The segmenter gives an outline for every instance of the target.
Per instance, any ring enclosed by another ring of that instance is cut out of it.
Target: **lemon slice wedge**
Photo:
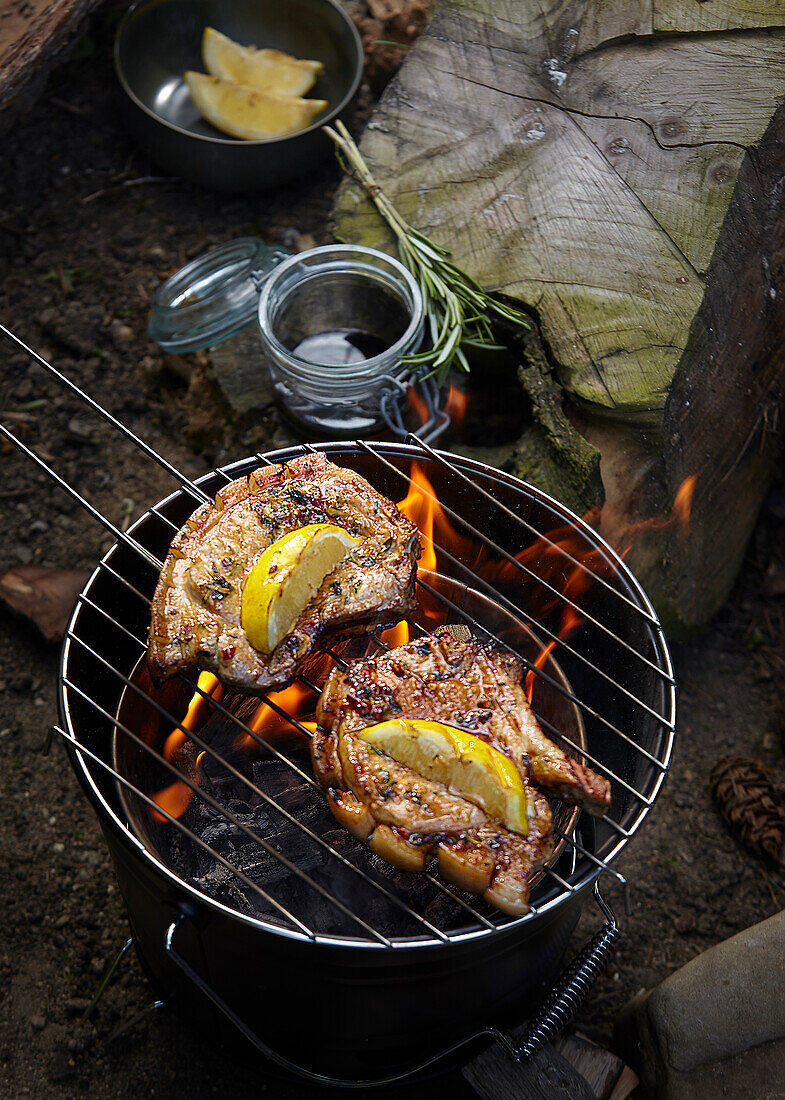
[[[301,60],[277,50],[266,48],[259,49],[252,45],[243,47],[213,28],[209,27],[204,30],[202,41],[202,56],[207,72],[216,77],[251,86],[265,92],[289,96],[302,96],[309,91],[324,66],[320,61]]]
[[[409,719],[392,719],[359,731],[358,736],[369,745],[408,767],[420,775],[443,784],[453,793],[461,796],[481,807],[488,815],[514,832],[525,835],[528,831],[528,818],[534,812],[521,777],[511,760],[500,751],[468,732],[441,722]]]
[[[194,103],[202,116],[219,130],[234,137],[253,140],[284,135],[306,128],[327,105],[327,101],[266,93],[247,85],[192,71],[184,73],[184,78]]]
[[[342,528],[329,524],[311,524],[284,535],[266,548],[248,575],[243,588],[241,604],[241,625],[252,647],[266,654],[272,653],[293,627],[299,616],[315,594],[324,579],[359,541]]]

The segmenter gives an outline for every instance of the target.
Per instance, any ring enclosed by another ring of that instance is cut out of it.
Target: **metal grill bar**
[[[275,801],[229,764],[195,733],[182,726],[175,717],[143,691],[138,685],[115,668],[78,636],[69,631],[69,636],[116,675],[123,683],[149,702],[173,727],[181,730],[199,747],[204,749],[289,822],[404,911],[406,915],[446,942],[449,938],[427,920],[419,915],[401,899],[372,879],[304,825],[300,820],[283,809]],[[296,763],[258,735],[253,729],[197,685],[193,685],[185,676],[180,676],[184,683],[241,731],[251,736],[258,745],[268,751],[316,790],[322,791],[319,784],[309,775],[301,770]],[[447,885],[429,874],[428,879],[443,892],[457,902],[479,922],[490,928],[495,927]],[[261,696],[259,701],[266,704],[305,736],[311,738],[311,733],[290,714],[266,696]],[[144,650],[144,643],[92,601],[82,595],[79,600],[102,615]],[[155,757],[161,759],[158,753],[152,752]],[[277,854],[273,848],[270,854]]]
[[[651,801],[586,752],[572,742],[563,734],[540,716],[537,717],[547,729],[549,733],[561,739],[569,748],[578,753],[584,755],[609,778],[618,782],[643,804],[649,806]],[[537,675],[545,679],[574,702],[628,742],[634,748],[648,757],[652,756],[644,749],[592,708],[589,707],[571,693],[567,693],[564,688],[540,669],[536,668],[523,659],[525,664]],[[482,631],[509,652],[520,658],[518,654],[486,628],[436,590],[428,586],[426,582],[418,581],[418,584],[478,629]],[[309,735],[309,731],[305,730],[295,719],[276,704],[265,697],[265,701],[278,714],[297,728],[302,733]],[[624,838],[628,838],[630,834],[606,814],[602,818],[612,829]],[[330,648],[326,647],[324,651],[343,669],[349,668],[346,662]],[[180,530],[173,522],[154,508],[150,510],[173,530]],[[209,705],[223,709],[220,703],[205,694],[196,686],[195,691],[209,699]],[[232,479],[223,471],[215,470],[212,474],[221,476],[226,484]],[[656,765],[658,769],[664,772],[668,769],[655,758],[651,757],[651,762]],[[268,466],[275,465],[263,455],[257,455],[258,459]],[[276,753],[280,759],[286,759],[268,744],[267,749]],[[314,448],[302,447],[303,452],[307,449],[314,453]],[[653,712],[653,716],[664,722],[660,716]],[[135,548],[140,544],[133,542],[131,548]],[[235,717],[225,712],[230,719]],[[142,597],[149,604],[149,598]],[[253,730],[246,730],[253,736]],[[456,564],[462,565],[456,559]],[[510,605],[517,611],[515,605]],[[295,769],[302,775],[301,770]],[[286,761],[295,767],[292,762]]]
[[[301,770],[293,760],[281,753],[270,743],[261,738],[254,730],[226,708],[210,694],[191,682],[184,674],[179,674],[184,683],[227,719],[237,726],[239,730],[251,736],[262,747],[286,765],[302,779],[316,789],[320,790],[319,784],[310,776]],[[479,923],[492,931],[496,926],[444,883],[427,871],[424,876],[442,892],[447,894],[471,915]],[[145,643],[102,608],[81,593],[79,603],[84,604],[102,616],[144,651]],[[259,701],[267,704],[305,736],[311,737],[312,733],[303,726],[288,712],[272,703],[267,697],[261,696]],[[175,727],[183,729],[174,716],[158,705],[154,704],[159,712]],[[574,840],[572,836],[559,830],[559,838],[589,856]],[[274,803],[277,809],[291,822],[308,834],[312,835],[298,820],[289,815]],[[538,870],[555,878],[561,884],[566,882],[546,865]],[[621,878],[618,874],[605,864],[598,857],[590,856],[594,863]],[[350,667],[336,654],[329,650],[329,654],[343,669]],[[321,690],[317,685],[300,676],[300,680],[317,693]],[[372,634],[371,639],[387,650],[390,649],[376,636]],[[102,562],[101,565],[108,569],[118,580],[125,580]],[[133,590],[140,598],[149,604],[149,600],[134,588]],[[530,901],[530,908],[533,913],[538,913],[538,907]],[[149,699],[136,685],[132,685],[137,693]],[[131,684],[117,670],[111,669],[125,682]],[[573,893],[576,888],[567,883],[564,888]],[[359,874],[364,875],[358,868],[349,863],[350,868]],[[330,849],[331,853],[345,862],[344,857]],[[383,889],[379,884],[369,880],[377,889]],[[196,744],[202,744],[197,738],[193,738]],[[391,900],[401,901],[391,895]],[[418,627],[423,633],[427,633],[423,628]],[[418,916],[412,912],[414,919]],[[73,638],[81,643],[81,639]]]
[[[186,490],[199,500],[206,503],[209,499],[202,490],[196,486],[163,457],[114,416],[45,359],[26,344],[10,330],[0,323],[0,333],[21,349],[61,385],[82,401],[121,434],[128,439],[168,473]]]
[[[72,497],[85,507],[87,511],[97,519],[114,534],[122,543],[141,555],[159,570],[162,564],[160,560],[151,555],[149,551],[134,539],[118,529],[96,509],[62,479],[42,460],[0,424],[0,430],[5,435],[27,455],[33,459],[57,484],[68,491]],[[451,607],[457,613],[494,639],[496,643],[503,646],[513,653],[514,651],[470,616],[465,613],[440,593],[433,589],[424,582],[417,582],[432,595]],[[632,794],[646,805],[651,803],[642,795],[597,761],[596,766],[612,779],[616,779]],[[271,700],[265,697],[265,702],[278,714],[305,734],[309,733],[290,715]],[[149,510],[160,520],[175,531],[180,529],[170,519],[159,512],[156,506]],[[582,751],[556,729],[548,724],[549,732],[559,737],[574,751]],[[585,708],[594,716],[614,730],[618,734],[626,739],[626,735],[611,724],[591,708]],[[111,574],[125,584],[149,604],[149,598],[143,596],[115,571],[110,569]],[[617,830],[625,837],[629,835],[616,822],[604,815],[603,820],[607,821],[615,831]],[[343,668],[348,667],[334,651],[327,649],[326,652]],[[533,667],[524,658],[525,663],[537,674],[551,680],[539,669]],[[210,705],[224,710],[221,705],[211,697],[207,697]],[[226,483],[231,479],[222,471],[214,471],[214,474],[220,475]],[[266,456],[258,455],[257,457],[268,465],[273,465]],[[281,759],[287,759],[271,746],[267,745],[268,750],[273,751]],[[307,778],[291,761],[287,761],[302,777]],[[551,681],[558,690],[565,691],[556,681]],[[578,705],[586,707],[576,696],[573,701]],[[663,770],[666,770],[655,758],[654,763]],[[640,751],[645,752],[641,747],[637,746],[635,742],[630,743]],[[247,727],[246,732],[255,737],[254,732]],[[195,690],[201,695],[206,696],[197,686]],[[587,758],[595,764],[594,758],[587,754]],[[227,717],[234,718],[230,713],[225,711]],[[457,564],[463,566],[457,559],[452,559]],[[516,613],[519,609],[512,605]],[[139,644],[143,646],[141,641],[136,639]],[[307,449],[314,451],[313,447]],[[211,499],[205,495],[206,500]],[[496,593],[497,598],[501,595]],[[477,913],[477,918],[481,919]]]
[[[52,728],[79,753],[87,756],[127,789],[146,803],[150,809],[164,816],[170,823],[234,874],[296,928],[312,940],[316,940],[316,934],[279,904],[251,879],[212,848],[195,833],[186,827],[182,822],[156,803],[95,753],[55,724]],[[185,778],[178,772],[178,779]]]
[[[657,665],[564,594],[520,562],[512,555],[431,494],[424,492],[418,487],[423,496],[431,500],[453,521],[459,524],[474,538],[503,558],[529,578],[546,589],[562,603],[567,605],[625,649],[632,655],[643,662],[654,672],[673,683],[672,679]],[[430,543],[443,554],[494,593],[496,599],[509,603],[506,598],[472,570],[453,556],[443,545],[431,538]],[[359,440],[357,444],[402,479],[411,485],[411,479],[405,474],[377,452],[365,441]],[[494,498],[483,491],[485,496],[507,513],[518,519],[519,524],[524,522]],[[538,629],[561,644],[566,644],[547,630],[543,625],[538,623]],[[442,464],[452,471],[459,472],[450,464],[444,460]],[[526,614],[519,608],[510,604],[518,614]],[[642,609],[633,604],[638,612],[648,618]],[[434,453],[424,443],[423,447],[429,454]],[[464,475],[460,475],[471,484],[474,484]]]
[[[262,837],[255,833],[210,794],[173,766],[126,726],[102,707],[68,678],[64,676],[64,683],[97,712],[131,739],[149,755],[164,765],[181,781],[251,840],[280,862],[294,875],[363,929],[376,940],[388,946],[393,946],[389,940],[302,871],[284,855],[276,850]],[[257,794],[263,793],[195,734],[175,721],[174,725],[188,736],[204,751],[208,753]],[[134,687],[130,681],[101,658],[81,639],[69,632],[69,637],[78,642],[93,656],[100,660],[129,686]],[[148,696],[144,697],[163,714],[168,713]],[[282,814],[286,813],[270,798],[269,803]],[[449,938],[439,931],[428,928],[445,941]],[[276,908],[288,915],[288,910],[274,902]],[[316,935],[308,930],[310,936]],[[420,918],[422,923],[429,923]]]
[[[478,485],[461,470],[449,461],[441,454],[435,451],[416,436],[410,437],[410,442],[420,448],[421,452],[429,457],[432,461],[437,462],[453,476],[459,478],[485,497],[498,509],[502,511],[515,521],[562,555],[575,566],[585,572],[590,573],[593,581],[598,582],[616,598],[625,603],[652,626],[659,629],[656,618],[652,612],[631,600],[603,577],[589,568],[586,564],[573,556],[563,547],[535,528],[501,502],[497,500],[485,491],[482,486]],[[210,497],[198,486],[186,478],[171,464],[97,403],[51,365],[0,324],[0,334],[6,336],[47,371],[52,377],[69,390],[73,394],[85,402],[88,406],[139,448],[179,482],[182,490],[188,493],[199,502],[210,502]],[[552,592],[561,602],[570,606],[601,631],[613,639],[653,671],[666,683],[672,686],[674,682],[668,671],[650,660],[627,642],[612,631],[603,623],[596,620],[574,604],[564,593],[560,592],[525,567],[513,557],[469,524],[459,515],[440,504],[443,511],[470,533],[472,537],[491,549],[501,557],[510,561],[513,567],[528,574],[538,585],[544,585],[546,589]],[[57,484],[62,488],[82,507],[112,533],[119,543],[131,549],[147,563],[157,569],[161,568],[161,563],[155,555],[133,538],[124,532],[117,529],[112,523],[53,471],[49,466],[2,425],[0,425],[0,434],[15,446],[38,466]],[[232,772],[231,765],[196,736],[189,730],[185,730],[179,722],[169,714],[136,685],[132,683],[121,672],[106,661],[98,654],[81,638],[69,631],[69,640],[76,642],[90,652],[124,682],[139,694],[145,697],[162,714],[172,722],[173,727],[179,728],[197,744],[203,744],[203,751],[207,751],[225,767]],[[207,700],[209,706],[222,712],[243,731],[251,735],[256,741],[264,746],[268,752],[272,752],[289,767],[314,787],[318,787],[315,781],[298,767],[295,762],[281,754],[272,746],[260,738],[246,725],[208,694],[192,684],[182,673],[181,677],[191,690],[197,693]],[[602,715],[597,713],[594,709],[583,703],[569,692],[567,696],[574,704],[581,707],[596,720],[602,723],[623,738],[647,759],[647,761],[655,767],[661,775],[667,768],[667,764],[662,762],[629,738],[623,731],[619,730]],[[602,772],[618,782],[635,798],[645,806],[649,806],[652,800],[648,799],[634,788],[625,783],[611,771],[586,753],[584,749],[574,745],[562,734],[540,718],[541,722],[553,735],[562,739],[569,747],[588,758]],[[557,829],[554,832],[566,843],[570,845],[576,856],[584,857],[593,866],[608,870],[623,882],[623,878],[598,856],[589,851],[576,840]],[[118,729],[122,729],[132,740],[139,740],[131,731],[127,730],[111,715],[92,699],[66,676],[64,676],[64,682],[68,689],[74,691],[81,698],[100,713]],[[490,931],[498,926],[476,911],[431,875],[427,871],[425,877],[457,901],[472,915],[479,925]],[[633,702],[646,709],[657,721],[665,726],[668,732],[672,735],[673,731],[673,722],[652,710],[643,700],[638,699],[621,685],[617,684],[600,669],[593,670],[603,676],[629,697]],[[576,881],[570,882],[551,867],[542,868],[544,876],[558,884],[562,890],[573,892],[578,888],[575,883],[585,871],[575,868],[569,877]],[[513,609],[512,613],[517,616],[524,613],[514,605],[509,605],[509,601],[482,579],[477,577],[470,569],[451,555],[443,548],[434,543],[442,553],[447,553],[451,561],[469,573],[473,581],[479,581],[486,586],[486,590],[490,590],[494,598],[504,605],[506,603]],[[122,776],[116,775],[113,769],[102,760],[94,755],[84,746],[79,744],[76,739],[58,729],[58,732],[62,734],[76,750],[91,758],[105,770],[112,772],[118,781],[131,789],[136,789]],[[144,642],[138,638],[122,624],[118,622],[102,608],[86,597],[80,597],[82,603],[98,612],[121,630],[126,636],[144,649]],[[105,570],[128,590],[149,605],[150,600],[125,577],[106,562],[101,562],[101,568]],[[397,476],[411,483],[411,479],[407,479],[405,474],[399,470],[391,463],[377,450],[365,443],[359,443],[355,445],[360,447],[373,457],[376,462],[383,464]],[[147,752],[151,753],[174,773],[178,780],[189,786],[201,797],[205,798],[206,794],[202,789],[193,784],[179,771],[171,766],[153,750],[142,742],[142,746]],[[607,815],[601,819],[614,833],[626,839],[630,837],[639,823],[639,816],[633,823],[633,828],[628,831]],[[294,717],[265,697],[264,702],[283,718],[290,723],[302,733],[311,734]],[[285,858],[265,844],[262,838],[246,829],[238,822],[237,827],[248,834],[254,843],[261,843],[271,855],[287,864]],[[458,608],[453,608],[462,618],[470,622],[503,647],[505,645],[484,627]],[[177,525],[165,515],[158,510],[158,506],[154,506],[146,515],[153,515],[174,531],[178,530]],[[266,796],[240,774],[236,773],[245,784],[255,790],[264,800],[265,796],[273,808],[286,817],[286,812],[272,799]],[[203,842],[201,842],[201,847],[206,847],[219,862],[225,863],[232,872],[242,878],[242,873],[235,868]],[[359,867],[355,867],[351,862],[345,861],[349,867],[375,887],[385,890],[367,876]],[[313,938],[314,934],[301,922],[287,913],[284,919],[293,920],[296,927],[304,929],[304,934]],[[368,924],[366,932],[374,938],[389,945],[390,941],[377,932]],[[561,640],[549,633],[547,629],[536,623],[529,617],[529,622],[539,630],[548,635],[554,640],[559,641],[560,646],[566,645]],[[429,932],[444,941],[449,940],[449,936],[430,925]],[[300,878],[304,877],[314,889],[319,890],[318,884],[313,883],[308,877],[298,873],[296,866],[292,865],[289,869]],[[557,514],[547,501],[535,496],[531,500],[549,509],[551,513]],[[444,603],[450,604],[451,602],[429,586],[422,586]],[[351,910],[347,909],[345,914],[354,922],[362,925],[364,922],[354,914]],[[231,480],[230,475],[222,471],[214,471],[212,476],[218,476],[227,481]],[[340,907],[340,903],[327,892],[322,895],[332,904],[336,904]],[[215,807],[222,814],[231,820],[231,816],[223,807],[216,803]],[[413,919],[423,921],[419,916],[404,903],[399,903],[413,915]],[[301,676],[302,682],[312,689],[318,690],[318,686]],[[273,464],[267,456],[257,455],[259,461],[269,465]],[[302,453],[316,452],[316,448],[306,445],[301,448]],[[333,659],[346,668],[345,664],[338,654],[332,653]],[[587,662],[581,653],[575,653],[576,657],[594,668],[591,662]],[[298,828],[302,828],[302,823],[290,815],[290,819]],[[662,744],[667,757],[670,751],[670,743]],[[138,796],[148,802],[152,802],[142,792],[137,791]],[[531,666],[525,662],[537,675],[542,675],[542,671]],[[169,817],[168,813],[155,805],[156,810]],[[345,858],[328,847],[329,850],[340,859]],[[553,682],[553,686],[560,690],[564,691],[558,683]],[[540,908],[532,904],[532,911],[536,913]],[[652,637],[655,650],[657,652],[656,638]],[[249,884],[255,889],[256,885],[249,880]],[[273,899],[269,899],[270,904],[276,905]],[[567,522],[563,517],[559,517],[561,522]],[[664,660],[669,667],[666,654]],[[423,629],[416,624],[412,624],[421,630]],[[175,822],[179,827],[183,828],[179,822]],[[314,837],[319,843],[319,837]],[[400,901],[392,897],[395,902]],[[545,678],[550,680],[546,673]],[[430,495],[423,492],[424,496]],[[199,838],[194,838],[200,843]],[[509,646],[504,647],[509,650]]]
[[[429,456],[478,492],[488,501],[568,560],[582,571],[588,573],[592,581],[597,582],[616,597],[624,602],[633,610],[649,621],[656,629],[659,625],[656,616],[636,603],[615,587],[600,574],[596,573],[562,546],[552,541],[547,534],[543,534],[501,502],[495,498],[446,459],[444,455],[431,447],[427,441],[410,433],[406,440],[426,451]],[[661,669],[655,669],[672,683],[676,682]],[[547,506],[546,502],[539,502]]]

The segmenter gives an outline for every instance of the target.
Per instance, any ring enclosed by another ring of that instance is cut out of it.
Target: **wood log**
[[[0,0],[0,132],[8,127],[20,113],[29,108],[40,93],[49,71],[71,45],[82,27],[85,18],[102,0]]]
[[[488,289],[528,306],[536,320],[536,344],[522,347],[522,384],[530,396],[543,386],[555,393],[546,407],[563,407],[564,432],[549,433],[533,400],[534,421],[516,452],[516,471],[582,511],[599,504],[597,526],[618,546],[631,544],[629,559],[673,633],[684,633],[707,621],[723,603],[741,560],[771,469],[785,358],[775,331],[783,325],[781,279],[785,137],[780,103],[785,93],[785,0],[444,0],[429,29],[415,45],[367,128],[360,149],[406,219],[452,250],[455,260]],[[335,230],[344,239],[388,245],[377,217],[353,184],[345,184],[336,203]],[[695,474],[690,532],[665,522],[681,484]]]

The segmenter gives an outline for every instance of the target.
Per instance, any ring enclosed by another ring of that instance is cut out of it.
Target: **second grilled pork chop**
[[[610,804],[610,783],[565,753],[545,735],[532,712],[523,685],[525,672],[519,659],[496,647],[483,645],[475,639],[459,640],[443,628],[432,635],[351,665],[347,672],[334,667],[323,691],[317,716],[321,725],[341,736],[388,719],[401,717],[435,720],[466,729],[508,755],[523,776],[546,792],[595,814],[602,814]]]
[[[530,708],[523,686],[524,670],[520,661],[499,649],[437,629],[435,634],[351,665],[347,670],[333,669],[321,695],[317,712],[320,728],[312,742],[313,765],[337,819],[389,861],[412,870],[421,870],[435,851],[443,876],[508,913],[521,914],[528,909],[528,879],[552,852],[552,818],[549,803],[536,787],[599,815],[610,803],[610,784],[559,749],[541,730]],[[514,762],[525,788],[529,810],[526,834],[514,833],[489,817],[475,803],[406,767],[364,740],[361,731],[386,721],[398,718],[441,722],[470,732]]]
[[[421,776],[372,747],[351,732],[339,735],[318,730],[311,743],[314,768],[318,779],[327,788],[330,807],[336,819],[388,861],[407,870],[422,871],[435,852],[443,878],[475,894],[479,894],[502,911],[517,915],[528,911],[528,879],[552,852],[552,818],[547,800],[531,791],[531,812],[526,835],[515,834],[489,818],[477,805],[451,792],[441,784]]]
[[[414,587],[420,546],[417,528],[358,474],[331,463],[323,454],[315,453],[259,470],[224,487],[212,503],[202,505],[174,538],[154,595],[147,663],[155,680],[162,681],[180,669],[198,667],[213,671],[227,685],[252,695],[288,683],[324,635],[343,636],[394,623],[415,607]],[[244,582],[266,548],[282,536],[311,524],[333,524],[360,541],[324,579],[293,627],[269,656],[252,647],[240,623]]]

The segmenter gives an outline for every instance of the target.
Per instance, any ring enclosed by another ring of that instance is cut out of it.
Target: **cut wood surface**
[[[738,195],[740,172],[785,174],[785,150],[775,141],[764,142],[770,162],[761,165],[754,159],[785,93],[785,0],[710,0],[445,0],[426,34],[417,42],[363,135],[361,151],[405,218],[445,246],[483,286],[528,305],[537,319],[541,342],[577,425],[599,452],[605,492],[598,498],[587,479],[582,505],[606,503],[605,525],[621,529],[671,505],[676,467],[699,476],[716,466],[710,447],[689,470],[669,458],[662,433],[665,406],[677,378],[696,375],[703,314],[718,313],[725,328],[730,302],[749,330],[759,324],[757,292],[779,276],[762,270],[758,226],[768,205],[781,219],[784,213],[777,183],[769,196],[750,184]],[[336,207],[336,232],[346,239],[382,243],[386,237],[367,201],[347,183]],[[748,515],[729,540],[724,568],[711,571],[713,590],[693,600],[693,621],[704,621],[724,598],[751,528]],[[781,387],[783,358],[770,332],[758,351],[766,364],[766,404]],[[660,541],[637,554],[642,565],[662,577]],[[754,516],[766,481],[758,462],[748,510]],[[742,387],[744,370],[725,350],[726,369]],[[759,417],[745,408],[738,425],[746,436]],[[726,404],[712,419],[737,417]],[[559,496],[560,478],[543,486]],[[736,476],[745,475],[745,455],[740,456]],[[771,297],[767,308],[779,314],[779,303]],[[734,196],[738,213],[727,216]],[[732,256],[747,269],[735,271]]]

